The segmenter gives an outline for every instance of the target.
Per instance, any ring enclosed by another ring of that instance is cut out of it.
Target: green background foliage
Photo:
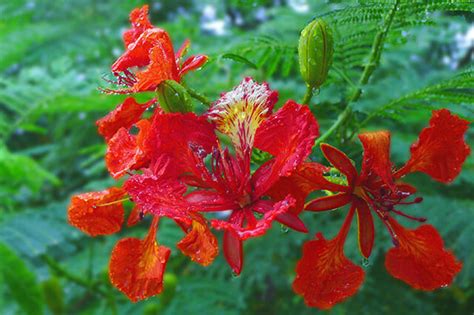
[[[109,284],[107,273],[108,258],[115,241],[126,235],[142,236],[146,234],[147,222],[113,236],[90,238],[66,224],[66,210],[69,197],[74,193],[103,189],[116,183],[107,175],[103,159],[106,146],[96,132],[94,121],[112,109],[123,97],[100,94],[98,87],[108,85],[101,77],[108,74],[111,63],[122,52],[121,33],[128,25],[128,12],[145,1],[43,0],[8,0],[0,3],[0,314],[318,314],[318,310],[306,308],[303,301],[290,290],[295,265],[301,254],[301,245],[319,230],[330,238],[338,232],[344,211],[302,214],[311,232],[307,235],[281,229],[277,224],[263,237],[246,242],[244,271],[239,278],[233,277],[222,256],[207,268],[195,265],[177,251],[175,245],[183,233],[171,222],[163,219],[158,234],[159,241],[173,249],[165,278],[165,293],[133,305]],[[188,37],[192,42],[191,52],[208,54],[211,60],[203,69],[187,76],[186,83],[214,100],[248,74],[280,91],[279,107],[287,98],[301,100],[306,88],[298,73],[297,48],[299,32],[314,17],[323,17],[333,29],[335,40],[334,62],[327,80],[310,105],[324,133],[348,104],[349,97],[360,88],[361,98],[349,104],[350,115],[326,141],[340,147],[360,164],[361,148],[355,136],[359,130],[388,129],[392,131],[392,156],[395,164],[400,165],[407,159],[409,147],[428,120],[432,109],[446,107],[471,122],[474,118],[474,79],[472,67],[474,6],[468,1],[399,1],[389,29],[384,30],[384,20],[396,1],[320,1],[168,0],[150,2],[152,23],[168,30],[177,48]],[[381,226],[377,226],[376,247],[366,267],[366,280],[359,294],[331,310],[332,314],[471,314],[474,310],[474,161],[470,155],[459,178],[449,186],[438,184],[422,175],[409,176],[408,181],[418,186],[424,202],[410,208],[409,213],[426,217],[438,228],[446,243],[465,264],[452,286],[430,293],[416,291],[389,276],[383,268],[384,253],[390,246],[390,239]],[[347,255],[357,263],[363,264],[356,245],[356,230],[351,230],[346,250]],[[373,61],[369,58],[376,33],[384,34],[379,49],[383,53]],[[209,29],[213,7],[218,21],[224,22],[224,34]],[[359,87],[358,82],[367,63],[375,69],[367,84]],[[322,154],[315,149],[311,159],[323,162]],[[196,103],[199,112],[205,111],[201,104]],[[473,140],[471,127],[467,141]]]

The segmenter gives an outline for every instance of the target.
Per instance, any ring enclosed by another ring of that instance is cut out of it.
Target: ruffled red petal
[[[231,200],[224,195],[220,192],[209,190],[197,190],[186,195],[186,200],[191,207],[197,211],[201,212],[218,211],[227,211],[239,207],[235,200]]]
[[[288,211],[290,207],[294,206],[295,200],[291,196],[287,196],[284,200],[278,202],[273,205],[273,209],[265,213],[263,217],[257,220],[250,209],[245,209],[237,210],[237,212],[242,212],[245,216],[246,224],[244,227],[239,221],[237,224],[230,221],[224,221],[216,219],[211,220],[212,227],[218,230],[231,230],[235,236],[242,240],[245,240],[252,237],[257,237],[265,234],[267,230],[271,227],[273,221],[280,215]]]
[[[364,149],[364,153],[362,167],[359,182],[363,182],[370,176],[374,174],[380,177],[383,183],[391,187],[393,186],[392,166],[390,159],[390,133],[387,131],[378,131],[374,132],[368,132],[359,134],[359,138],[363,145]]]
[[[199,214],[193,212],[192,216],[193,220],[188,228],[189,230],[184,238],[180,240],[177,246],[182,252],[184,254],[190,257],[193,261],[205,266],[210,265],[214,260],[218,254],[218,244],[217,239],[213,233],[210,230],[204,217]]]
[[[429,127],[424,128],[421,132],[417,141],[410,147],[411,155],[409,160],[403,168],[398,171],[396,175],[400,177],[408,173],[417,171],[426,173],[434,179],[441,182],[448,183],[454,180],[460,172],[462,165],[470,152],[470,148],[465,141],[464,136],[468,128],[469,122],[452,114],[446,108],[433,112]]]
[[[347,155],[338,149],[326,143],[321,143],[321,150],[328,161],[337,169],[346,176],[349,186],[353,186],[358,174],[356,169]]]
[[[373,248],[375,236],[375,229],[372,214],[370,213],[370,209],[367,203],[363,200],[357,198],[355,201],[355,205],[356,209],[358,226],[358,242],[360,251],[363,256],[367,258],[370,257]]]
[[[462,263],[458,261],[452,253],[444,248],[444,242],[435,228],[430,225],[423,225],[413,230],[407,229],[403,227],[393,219],[389,218],[390,225],[397,236],[398,246],[390,249],[387,253],[385,263],[386,268],[391,275],[417,289],[428,291],[434,290],[451,284],[455,276],[462,269]]]
[[[194,113],[166,113],[168,114],[155,115],[152,124],[150,135],[146,141],[146,146],[151,155],[152,164],[156,164],[166,158],[168,164],[169,176],[180,175],[184,173],[195,173],[200,179],[201,173],[196,171],[197,163],[197,158],[203,158],[212,151],[212,148],[217,147],[217,138],[214,132],[214,126],[207,121],[205,117],[195,115]]]
[[[166,216],[175,219],[187,221],[191,223],[187,212],[188,206],[184,199],[183,195],[186,191],[186,186],[175,179],[158,178],[155,175],[147,174],[135,175],[126,180],[123,186],[133,200],[143,213],[150,213],[156,216]]]
[[[112,187],[106,190],[97,192],[92,192],[76,195],[72,197],[71,202],[68,208],[68,220],[70,224],[76,227],[85,233],[92,236],[113,234],[120,230],[124,220],[124,209],[121,200],[125,195],[125,191],[120,188]]]
[[[322,211],[333,210],[341,207],[350,203],[353,199],[352,194],[348,193],[340,193],[338,194],[332,195],[318,198],[312,201],[305,206],[305,211]]]
[[[171,40],[168,34],[165,30],[158,28],[151,28],[153,29],[148,29],[141,34],[136,41],[127,46],[127,50],[115,62],[111,67],[112,72],[116,73],[125,72],[130,68],[137,67],[145,67],[149,65],[152,59],[151,56],[151,52],[154,47],[159,47],[158,52],[163,54],[164,58],[163,60],[155,60],[155,62],[161,64],[166,69],[172,69],[172,77],[177,79],[178,75],[178,69],[176,63],[175,56]]]
[[[170,249],[164,246],[159,246],[155,239],[157,221],[155,217],[147,237],[143,240],[135,238],[126,238],[119,241],[115,246],[112,252],[109,267],[109,274],[112,284],[127,296],[133,303],[161,293],[163,289],[163,277],[167,261],[170,254]]]
[[[174,61],[167,59],[170,57],[166,55],[166,50],[161,43],[156,43],[154,47],[150,51],[150,62],[147,68],[135,74],[136,80],[137,82],[133,85],[131,89],[133,92],[152,91],[156,89],[160,83],[166,80],[170,80],[181,81],[176,70],[176,64]]]
[[[302,295],[306,304],[311,307],[316,307],[322,309],[327,309],[355,294],[361,285],[364,279],[364,272],[362,268],[354,264],[345,257],[343,250],[344,241],[346,237],[354,211],[352,207],[338,236],[333,239],[328,241],[319,232],[316,236],[316,239],[305,243],[303,247],[303,256],[296,266],[296,277],[293,283],[293,289],[297,294]]]
[[[112,111],[102,118],[97,120],[96,124],[98,128],[98,132],[104,137],[106,141],[110,140],[113,136],[120,128],[124,128],[128,130],[132,125],[139,121],[141,117],[145,110],[153,104],[157,100],[153,99],[143,104],[137,103],[133,97],[128,97],[119,105]]]
[[[124,128],[119,129],[108,143],[108,145],[105,160],[107,168],[112,177],[117,179],[124,175],[127,171],[137,169],[143,167],[149,161],[146,150],[143,144],[143,139],[146,139],[150,129],[150,122],[147,120],[142,120],[135,125],[140,129],[137,136],[132,135]]]
[[[254,179],[255,193],[256,197],[262,195],[266,192],[277,182],[280,177],[290,176],[306,159],[311,152],[315,139],[319,134],[319,128],[316,120],[308,107],[304,105],[300,105],[293,101],[287,101],[281,109],[262,123],[257,130],[255,141],[255,146],[264,151],[268,152],[274,156],[274,161],[269,172],[262,176]]]
[[[126,48],[132,43],[138,39],[138,38],[144,31],[153,27],[148,18],[148,13],[149,9],[148,5],[145,5],[140,8],[135,8],[130,14],[129,18],[132,25],[132,28],[124,32],[123,37],[124,43]]]

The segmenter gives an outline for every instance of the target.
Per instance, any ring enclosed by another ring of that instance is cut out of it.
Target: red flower
[[[126,31],[123,36],[126,50],[115,62],[110,69],[118,79],[117,84],[126,86],[128,88],[117,90],[104,90],[107,92],[124,94],[155,90],[160,83],[165,80],[174,80],[179,82],[186,73],[202,66],[207,60],[207,56],[202,55],[192,56],[187,59],[183,62],[181,61],[189,45],[187,40],[175,55],[171,40],[168,34],[165,30],[155,27],[148,21],[148,5],[144,6],[133,10],[130,15],[131,29]],[[139,68],[139,70],[132,72],[131,68]]]
[[[347,186],[332,184],[325,189],[335,192],[336,194],[316,199],[306,205],[305,210],[312,211],[322,211],[339,208],[347,204],[351,204],[349,213],[340,233],[333,239],[329,241],[322,239],[308,242],[303,248],[303,256],[297,267],[297,276],[292,286],[296,293],[303,295],[308,305],[323,308],[328,308],[354,294],[363,281],[363,271],[344,257],[343,245],[353,214],[357,212],[359,246],[362,254],[366,259],[370,256],[375,236],[372,212],[381,218],[391,235],[395,246],[387,253],[385,265],[390,274],[415,288],[423,290],[433,290],[450,284],[462,265],[451,252],[445,249],[443,242],[435,228],[430,225],[423,225],[413,230],[405,228],[396,221],[394,216],[402,216],[422,223],[426,220],[408,215],[398,210],[399,206],[421,202],[422,198],[416,198],[412,201],[405,201],[416,192],[415,188],[400,181],[401,177],[412,172],[420,171],[443,183],[449,183],[459,174],[462,165],[470,151],[463,138],[468,126],[468,122],[453,115],[446,109],[433,112],[429,127],[422,130],[418,140],[411,147],[411,158],[399,171],[393,171],[390,159],[390,132],[384,131],[363,133],[358,136],[364,146],[364,154],[361,173],[358,174],[350,159],[338,149],[326,144],[320,145],[323,153],[329,162],[347,178]]]
[[[223,248],[225,257],[235,273],[240,274],[243,265],[242,241],[252,237],[263,235],[275,219],[299,231],[307,231],[304,225],[297,215],[301,210],[307,193],[295,192],[294,187],[288,185],[288,181],[305,182],[324,171],[315,164],[305,163],[318,132],[318,125],[308,107],[289,101],[278,111],[272,115],[273,107],[277,100],[277,93],[269,89],[268,84],[258,84],[246,77],[233,91],[223,94],[218,101],[214,103],[206,115],[199,117],[191,113],[184,114],[176,113],[158,115],[154,117],[147,145],[151,153],[151,169],[177,177],[194,191],[183,195],[184,189],[171,198],[172,192],[162,195],[167,201],[162,201],[156,192],[144,192],[149,185],[137,187],[137,195],[126,188],[137,202],[143,202],[142,209],[154,203],[156,207],[149,208],[149,212],[156,213],[164,202],[171,207],[207,212],[219,211],[224,212],[221,216],[227,216],[226,211],[230,212],[227,220],[217,219],[211,221],[213,227],[224,230]],[[254,147],[271,153],[274,157],[251,174],[251,155]],[[215,126],[220,133],[228,136],[235,151],[235,155],[220,146],[215,131]],[[255,213],[262,214],[262,218],[255,217]],[[308,179],[301,175],[308,174]],[[147,175],[140,175],[143,180]],[[297,203],[301,208],[294,208]],[[206,117],[216,124],[207,121]]]

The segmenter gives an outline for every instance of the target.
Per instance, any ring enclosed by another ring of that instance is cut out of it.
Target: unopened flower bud
[[[182,112],[180,113],[192,112],[193,106],[190,96],[184,87],[175,81],[171,80],[164,81],[158,86],[157,91],[158,100],[161,107],[165,112]]]
[[[315,19],[304,28],[300,36],[298,49],[299,57],[300,71],[303,78],[309,87],[314,88],[318,88],[323,84],[327,77],[328,72],[332,62],[334,48],[332,32],[328,25],[323,20]]]

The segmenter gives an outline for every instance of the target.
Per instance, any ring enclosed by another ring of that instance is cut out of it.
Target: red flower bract
[[[387,253],[386,262],[387,270],[395,277],[418,289],[425,290],[433,290],[450,284],[462,265],[451,252],[444,249],[443,241],[434,227],[430,225],[423,225],[414,230],[405,229],[395,220],[394,216],[400,216],[423,223],[427,219],[410,216],[399,210],[399,206],[422,202],[422,198],[416,198],[412,201],[405,200],[416,192],[415,188],[400,181],[401,177],[411,172],[421,171],[442,182],[450,182],[459,174],[462,165],[470,151],[463,138],[468,126],[468,122],[453,115],[447,110],[434,111],[429,127],[422,130],[418,140],[411,148],[411,159],[398,171],[392,169],[390,158],[390,133],[385,131],[362,133],[359,138],[365,148],[361,172],[358,174],[350,159],[342,152],[328,144],[322,144],[321,149],[328,161],[347,178],[347,187],[331,184],[327,185],[321,184],[322,188],[337,193],[332,195],[315,199],[306,205],[306,211],[322,211],[335,209],[351,203],[349,218],[355,210],[357,214],[359,246],[362,255],[367,258],[370,256],[375,236],[372,212],[381,218],[391,235],[395,246]],[[341,300],[350,296],[361,283],[361,277],[348,278],[344,288],[351,288],[347,290],[331,286],[323,288],[317,285],[305,284],[304,277],[309,277],[315,281],[326,281],[328,277],[326,272],[316,267],[322,261],[328,261],[334,271],[333,277],[337,278],[338,270],[355,270],[353,264],[342,256],[342,244],[337,252],[328,249],[334,240],[327,242],[322,239],[306,245],[302,259],[298,264],[294,288],[297,293],[303,295],[307,304],[321,308],[326,308]],[[319,256],[309,253],[310,247],[318,245]],[[349,223],[347,218],[340,233],[344,234]]]
[[[183,75],[202,66],[207,60],[207,56],[201,55],[188,57],[183,63],[181,60],[189,45],[187,40],[175,55],[171,40],[168,34],[165,30],[155,27],[148,21],[148,6],[146,5],[141,8],[133,10],[130,16],[132,28],[124,33],[123,37],[126,50],[115,62],[111,68],[112,71],[117,78],[116,84],[126,86],[126,88],[117,90],[104,90],[107,92],[124,94],[155,90],[160,83],[166,80],[170,80],[181,81]],[[135,72],[132,72],[132,69],[141,68]]]

